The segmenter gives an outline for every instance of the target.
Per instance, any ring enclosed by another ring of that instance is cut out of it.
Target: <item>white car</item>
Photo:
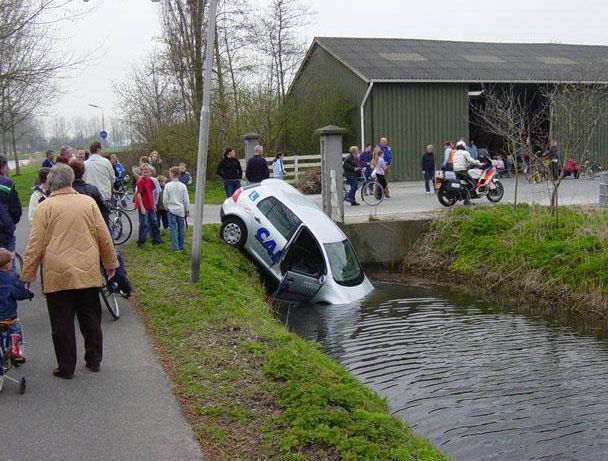
[[[275,295],[280,298],[297,301],[310,300],[316,303],[345,304],[364,297],[373,290],[373,286],[364,273],[353,247],[341,229],[313,202],[292,186],[282,180],[268,179],[256,184],[242,187],[222,204],[220,237],[228,244],[245,250],[278,281],[279,286]]]

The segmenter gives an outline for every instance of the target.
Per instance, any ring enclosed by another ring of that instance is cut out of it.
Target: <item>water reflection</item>
[[[470,297],[445,294],[436,289],[394,284],[374,284],[378,287],[369,298],[359,304],[344,306],[293,306],[281,309],[281,318],[302,336],[319,341],[329,353],[360,379],[387,399],[393,412],[411,423],[415,431],[428,437],[441,449],[456,460],[584,459],[589,460],[608,459],[608,404],[603,391],[608,387],[608,343],[550,320],[496,309],[476,302]]]

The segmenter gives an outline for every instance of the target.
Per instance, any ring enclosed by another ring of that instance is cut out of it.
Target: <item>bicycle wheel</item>
[[[135,206],[133,194],[129,191],[125,191],[125,192],[117,194],[116,201],[118,207],[125,211],[131,211],[135,210]]]
[[[120,312],[119,308],[118,301],[115,291],[112,287],[110,283],[106,279],[104,275],[104,280],[106,280],[106,283],[100,290],[100,295],[107,309],[115,320],[118,320],[120,317]]]
[[[21,274],[23,266],[23,260],[20,254],[19,254],[15,252],[14,257],[16,271],[16,275],[19,276]]]
[[[381,185],[374,181],[366,181],[363,185],[361,189],[361,197],[362,201],[371,206],[376,206],[380,204],[384,199],[384,191]]]
[[[110,230],[113,241],[116,245],[120,245],[126,242],[130,238],[132,231],[132,223],[130,218],[123,210],[116,208],[111,208],[109,219],[110,223]]]

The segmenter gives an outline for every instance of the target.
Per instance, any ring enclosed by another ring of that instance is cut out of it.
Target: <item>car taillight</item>
[[[232,196],[232,198],[235,203],[237,202],[239,197],[243,190],[243,188],[239,188]]]

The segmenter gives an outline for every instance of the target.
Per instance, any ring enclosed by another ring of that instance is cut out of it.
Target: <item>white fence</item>
[[[297,155],[285,156],[283,157],[284,167],[286,174],[285,181],[291,183],[296,183],[307,170],[317,167],[321,168],[321,159],[320,154],[308,154],[304,155]],[[272,176],[272,162],[274,161],[274,157],[265,157]],[[245,171],[246,167],[246,159],[240,159],[242,169]],[[343,158],[348,155],[348,153],[344,153]]]

